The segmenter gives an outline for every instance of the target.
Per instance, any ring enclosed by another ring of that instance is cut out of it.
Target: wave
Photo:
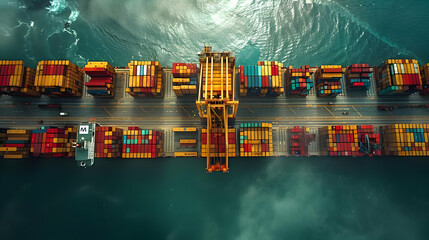
[[[46,8],[49,12],[56,13],[60,13],[66,9],[68,5],[66,1],[64,0],[51,0],[50,2],[50,6]]]
[[[125,66],[131,59],[158,60],[167,65],[179,61],[196,62],[196,54],[206,43],[218,51],[231,50],[237,53],[237,64],[252,64],[259,60],[278,60],[290,65],[313,65],[333,63],[344,64],[360,62],[377,63],[389,57],[418,57],[414,53],[396,43],[394,40],[377,32],[373,22],[365,21],[359,16],[337,2],[326,0],[293,0],[265,1],[243,0],[227,1],[179,0],[172,2],[165,0],[148,0],[143,2],[136,0],[69,0],[29,0],[24,2],[48,2],[41,8],[31,8],[20,1],[12,7],[19,13],[17,19],[23,23],[19,28],[26,28],[24,32],[1,26],[1,33],[6,37],[13,38],[16,33],[25,39],[24,47],[29,59],[32,52],[38,59],[67,58],[82,66],[87,59],[109,60],[118,66]]]
[[[366,22],[362,21],[357,17],[356,17],[346,8],[338,4],[337,2],[329,0],[314,0],[314,3],[328,6],[332,11],[338,13],[336,14],[342,15],[348,18],[350,21],[363,28],[369,33],[376,37],[378,39],[387,44],[387,45],[396,49],[400,52],[400,54],[411,56],[415,57],[413,58],[418,58],[416,54],[410,51],[403,47],[397,46],[399,45],[395,43],[387,37],[382,35],[381,35],[376,31]]]
[[[76,21],[79,16],[80,12],[77,7],[77,4],[75,3],[70,4],[64,0],[51,0],[50,2],[50,6],[46,7],[47,11],[48,9],[48,14],[52,14],[57,15],[62,13],[67,10],[69,10],[70,14],[67,20],[68,23],[70,24]]]
[[[54,26],[51,26],[50,32],[46,38],[47,42],[52,42],[50,39],[55,36],[56,38],[60,38],[58,35],[65,33],[72,37],[69,41],[64,35],[62,38],[66,38],[65,41],[70,43],[65,50],[65,57],[72,60],[79,65],[83,65],[88,60],[78,53],[79,51],[78,46],[80,39],[78,35],[78,31],[74,29],[72,24],[78,20],[80,13],[77,2],[73,1],[57,0],[51,0],[50,5],[46,8],[48,11],[47,16],[54,24]],[[54,58],[59,57],[54,54]],[[55,49],[57,47],[51,46]]]
[[[78,10],[75,10],[71,11],[69,18],[69,22],[73,22],[76,21],[77,17],[78,18],[80,12]]]

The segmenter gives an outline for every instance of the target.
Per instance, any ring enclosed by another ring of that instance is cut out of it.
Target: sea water
[[[86,169],[78,168],[73,159],[52,159],[0,160],[0,239],[255,239],[427,239],[429,235],[429,195],[428,158],[394,158],[390,157],[358,158],[307,157],[291,158],[232,158],[229,173],[206,174],[204,158],[146,159],[142,160],[120,159],[97,159],[94,166]],[[197,54],[207,43],[216,51],[233,50],[237,56],[237,64],[254,64],[259,60],[277,60],[296,67],[303,65],[368,63],[374,65],[388,58],[416,58],[421,64],[429,62],[429,36],[425,27],[429,25],[429,1],[381,1],[297,0],[279,1],[229,0],[212,1],[202,0],[146,0],[75,0],[30,0],[10,1],[2,0],[0,4],[0,59],[21,59],[34,68],[39,60],[54,59],[68,59],[82,66],[89,60],[106,60],[117,66],[126,66],[130,60],[157,60],[168,67],[174,62],[197,62]]]
[[[197,52],[202,51],[204,45],[211,45],[215,51],[234,51],[237,56],[237,64],[253,64],[259,60],[277,60],[289,65],[297,66],[306,65],[368,63],[375,66],[388,58],[416,58],[422,63],[429,62],[429,37],[425,26],[429,26],[428,1],[420,0],[409,2],[397,0],[386,1],[378,0],[305,0],[281,0],[277,1],[229,0],[210,1],[204,0],[121,0],[28,0],[10,1],[2,0],[0,4],[0,56],[4,58],[25,60],[28,65],[35,67],[39,60],[52,59],[68,59],[82,66],[89,60],[107,60],[115,66],[126,66],[130,60],[159,60],[163,65],[171,66],[173,62],[197,62]]]
[[[94,166],[85,169],[77,167],[73,159],[52,159],[0,160],[0,239],[246,239],[425,239],[429,234],[427,213],[429,209],[428,173],[429,163],[427,158],[369,157],[356,158],[350,157],[273,157],[269,158],[242,158],[230,160],[230,173],[206,173],[204,158],[118,159],[97,159]]]

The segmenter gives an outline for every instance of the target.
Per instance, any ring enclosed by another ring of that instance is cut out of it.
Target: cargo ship
[[[171,69],[162,67],[158,61],[131,61],[126,68],[116,68],[106,61],[90,61],[82,68],[67,60],[41,60],[36,69],[25,67],[24,61],[0,60],[0,88],[2,94],[22,98],[36,99],[42,95],[57,99],[63,97],[82,98],[82,104],[97,99],[96,104],[128,98],[135,98],[138,102],[151,100],[137,100],[142,97],[149,99],[165,98],[177,101],[193,101],[197,113],[188,113],[184,107],[177,104],[190,118],[200,118],[201,123],[190,126],[177,125],[169,127],[142,127],[144,123],[136,123],[125,127],[95,119],[77,124],[21,128],[6,127],[0,128],[0,157],[7,159],[21,159],[31,157],[59,157],[74,158],[78,166],[86,167],[94,165],[96,159],[102,158],[159,159],[163,157],[201,157],[205,159],[207,172],[229,172],[231,158],[259,158],[275,156],[344,156],[351,157],[388,155],[399,156],[429,156],[429,123],[361,124],[332,123],[321,126],[307,126],[300,124],[285,126],[272,121],[237,121],[239,99],[246,103],[270,101],[283,106],[289,106],[286,101],[295,97],[311,99],[330,99],[322,101],[333,101],[340,96],[346,98],[347,94],[364,92],[369,96],[420,95],[424,100],[429,88],[429,63],[420,67],[415,59],[390,59],[377,66],[361,63],[352,64],[346,67],[339,65],[303,66],[295,68],[276,61],[259,61],[254,65],[237,65],[234,52],[215,52],[207,45],[198,55],[198,63],[174,62]],[[40,110],[61,109],[61,104],[40,104]],[[393,109],[387,106],[381,106],[388,114]],[[63,119],[67,120],[68,112],[61,111]]]

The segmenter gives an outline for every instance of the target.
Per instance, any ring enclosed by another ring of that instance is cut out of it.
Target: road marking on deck
[[[252,108],[248,107],[247,108],[249,111],[250,112],[253,114],[254,114],[254,111],[250,109]]]
[[[291,106],[289,106],[290,110],[294,113],[292,114],[296,114],[294,110],[293,110]]]
[[[294,120],[298,121],[307,120],[320,120],[325,119],[328,121],[332,120],[339,121],[343,121],[353,119],[361,121],[364,120],[390,120],[394,119],[401,120],[422,120],[429,121],[429,116],[423,115],[413,115],[395,116],[397,115],[391,116],[371,116],[367,115],[362,117],[356,116],[335,116],[334,120],[331,116],[313,116],[291,117],[252,117],[237,117],[238,120],[243,119],[258,119],[270,121],[272,120],[279,121],[286,121]],[[98,117],[97,119],[119,120],[117,121],[125,120],[151,120],[164,119],[173,121],[179,119],[183,119],[187,120],[189,117],[179,117],[175,116],[167,117],[157,117],[159,116],[151,117],[119,117],[115,116],[113,117]],[[27,120],[31,121],[40,119],[40,117],[21,117],[17,116],[9,117],[0,116],[0,121],[6,121]],[[66,118],[62,117],[44,117],[45,119],[62,121]],[[66,117],[70,120],[88,119],[84,116],[79,117]],[[96,118],[90,118],[91,121],[95,120]],[[190,119],[193,121],[198,121],[194,119]]]
[[[335,115],[329,110],[327,106],[324,106],[327,111],[333,116],[335,117]]]
[[[106,111],[110,118],[111,117],[112,117],[111,113],[108,111],[106,107],[103,107],[105,111]]]
[[[184,107],[183,105],[182,108],[184,111],[189,117],[190,119],[191,117],[191,116],[188,112]]]
[[[131,98],[132,96],[126,92],[126,88],[128,88],[129,84],[129,76],[130,78],[129,74],[125,74],[125,84],[123,88],[123,94],[124,98]]]
[[[141,105],[140,108],[144,113],[147,113],[143,107]]]
[[[390,111],[386,109],[387,112],[392,116],[394,116]]]
[[[359,117],[363,117],[363,115],[358,111],[357,110],[353,105],[352,108],[361,116]]]
[[[291,108],[289,107],[296,108],[320,108],[334,105],[314,104],[305,104],[299,105],[301,104],[279,105],[256,105],[242,104],[239,108],[245,108],[250,107],[254,109],[257,108]],[[122,103],[119,101],[117,102],[109,103],[104,105],[113,108],[133,108],[138,107],[132,103],[126,102]],[[350,107],[354,106],[363,107],[378,107],[380,104],[352,104],[354,105],[346,104],[338,104],[334,106],[341,107]],[[75,105],[68,105],[64,107],[71,108],[78,108],[82,107],[95,108],[100,108],[104,106],[98,105],[90,105],[92,104],[86,105],[77,104]],[[149,105],[147,104],[143,106],[155,108],[175,108],[179,105]],[[0,105],[0,108],[5,108],[16,107],[15,105]],[[187,103],[182,105],[186,107],[195,107],[195,104],[191,103]],[[38,105],[31,105],[27,108],[38,108]],[[418,109],[423,107],[419,106],[424,104],[415,104],[413,105],[419,105]],[[402,105],[400,106],[409,107],[406,105]],[[164,104],[163,102],[158,104]]]

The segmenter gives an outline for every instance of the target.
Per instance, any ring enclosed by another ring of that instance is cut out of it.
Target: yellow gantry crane
[[[196,102],[200,117],[207,120],[207,127],[206,131],[207,143],[203,145],[203,157],[206,156],[207,160],[207,172],[220,171],[227,172],[229,168],[228,165],[228,155],[232,156],[236,154],[230,154],[228,141],[229,130],[228,127],[228,120],[236,117],[237,110],[239,101],[235,101],[235,57],[233,52],[212,52],[212,47],[206,46],[203,52],[199,54],[200,73],[199,74],[199,87],[198,98]],[[216,140],[217,144],[210,143],[214,137]],[[219,139],[220,136],[225,138],[223,145],[223,139]]]

